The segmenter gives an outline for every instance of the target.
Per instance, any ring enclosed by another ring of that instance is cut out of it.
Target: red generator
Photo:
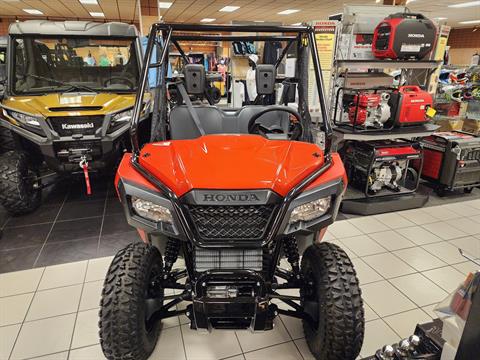
[[[423,90],[418,86],[408,85],[410,86],[402,86],[392,94],[390,102],[394,116],[394,124],[398,127],[412,125],[419,125],[431,121],[427,114],[428,107],[432,107],[433,103],[433,98],[428,92]]]
[[[422,59],[430,53],[435,45],[437,30],[433,22],[425,17],[421,14],[407,13],[397,13],[391,15],[385,19],[375,28],[372,49],[374,56],[381,59],[387,58],[392,59]]]
[[[425,138],[421,141],[424,151],[424,164],[421,173],[423,178],[433,183],[438,194],[442,197],[448,191],[459,189],[464,189],[464,192],[468,193],[472,191],[474,187],[480,187],[480,137],[462,132],[457,132],[439,132]]]

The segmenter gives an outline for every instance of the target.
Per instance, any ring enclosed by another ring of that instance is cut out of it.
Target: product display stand
[[[334,55],[330,86],[330,115],[334,123],[332,146],[338,151],[344,159],[357,147],[364,148],[363,143],[368,142],[375,148],[383,144],[391,146],[393,156],[390,161],[383,154],[377,162],[376,152],[357,155],[364,158],[374,153],[371,166],[359,166],[357,159],[353,159],[353,175],[356,179],[349,178],[350,185],[343,200],[341,210],[346,213],[367,215],[422,207],[428,200],[429,194],[417,192],[419,169],[413,168],[423,163],[421,159],[415,163],[405,156],[399,160],[395,157],[397,147],[407,142],[418,143],[419,139],[429,136],[440,126],[428,123],[397,125],[395,120],[400,113],[400,105],[395,107],[388,103],[389,107],[377,116],[383,119],[377,128],[371,126],[367,128],[366,117],[370,117],[372,112],[368,109],[360,113],[359,106],[360,100],[354,105],[361,93],[380,94],[385,91],[389,94],[397,93],[402,85],[418,86],[422,89],[429,89],[431,80],[443,62],[433,59],[433,54],[426,59],[414,60],[376,59],[372,52],[374,27],[390,14],[402,12],[401,7],[347,5],[344,9],[339,28]],[[372,183],[381,178],[392,178],[391,183],[386,182],[384,189],[364,190],[354,184],[358,182],[358,168],[365,173],[364,183]],[[414,177],[415,188],[405,189],[407,178],[407,172]],[[360,125],[355,119],[359,119],[361,114],[366,125]],[[349,103],[344,103],[344,98],[348,98]],[[384,165],[391,161],[391,165]],[[375,172],[375,177],[370,176]]]

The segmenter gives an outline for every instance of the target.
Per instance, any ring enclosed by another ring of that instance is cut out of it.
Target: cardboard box
[[[393,87],[393,77],[385,73],[347,73],[344,83],[344,87],[348,88],[363,89],[367,89],[383,87]]]
[[[373,33],[371,34],[341,34],[340,39],[340,46],[339,44],[340,54],[341,54],[339,58],[349,60],[370,60],[375,59],[372,50],[373,37]]]
[[[469,119],[465,119],[463,125],[463,131],[476,135],[480,135],[480,120]]]
[[[464,118],[448,118],[444,119],[435,119],[434,123],[437,125],[440,125],[440,128],[435,131],[440,132],[457,131],[461,131],[463,128],[464,122]]]

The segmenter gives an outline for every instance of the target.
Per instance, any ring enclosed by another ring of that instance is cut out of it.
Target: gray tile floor
[[[460,247],[476,258],[480,258],[480,199],[408,211],[339,221],[330,227],[325,240],[339,244],[349,253],[355,265],[362,287],[366,313],[366,335],[361,355],[368,356],[385,343],[393,343],[413,332],[416,323],[426,322],[435,317],[433,307],[459,285],[468,272],[476,270],[476,266],[459,255],[457,248]],[[104,257],[68,263],[0,274],[0,359],[91,360],[103,359],[98,340],[98,304],[103,279],[111,257]],[[196,359],[263,359],[268,358],[285,359],[312,359],[304,340],[300,320],[286,317],[277,318],[274,330],[255,334],[245,331],[215,331],[209,335],[191,331],[184,316],[167,320],[151,360]]]

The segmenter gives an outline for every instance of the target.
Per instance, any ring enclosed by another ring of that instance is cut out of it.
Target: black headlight
[[[22,127],[39,135],[44,136],[45,134],[41,127],[40,123],[44,118],[40,116],[35,116],[15,111],[11,110],[7,110],[6,113],[7,115],[17,121],[20,125]]]

